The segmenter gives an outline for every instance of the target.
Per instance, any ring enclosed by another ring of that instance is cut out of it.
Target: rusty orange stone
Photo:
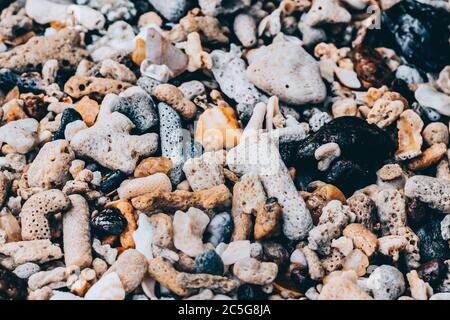
[[[136,42],[136,48],[133,52],[131,58],[132,56],[132,60],[136,65],[140,66],[142,62],[146,57],[146,44],[145,40],[141,39],[137,39]]]
[[[172,168],[173,164],[171,160],[165,157],[150,157],[141,161],[134,171],[134,177],[139,178],[148,176],[157,173],[162,173],[167,174],[170,170]]]
[[[100,109],[99,105],[96,100],[91,99],[87,96],[84,96],[80,101],[75,104],[75,110],[79,112],[83,120],[86,124],[86,125],[90,127],[94,124]]]
[[[135,243],[132,235],[137,229],[137,224],[133,206],[131,204],[128,200],[120,200],[109,203],[106,207],[108,208],[115,207],[120,211],[127,221],[127,225],[119,237],[121,246],[125,249],[131,248],[135,248]]]
[[[15,46],[21,45],[26,43],[29,40],[37,35],[34,31],[30,31],[13,39],[5,39],[4,42],[10,45]]]
[[[50,26],[54,29],[58,31],[63,29],[67,26],[66,25],[60,22],[56,21],[52,21],[51,23],[50,21]]]

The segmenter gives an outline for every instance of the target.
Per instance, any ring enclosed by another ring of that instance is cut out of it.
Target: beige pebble
[[[420,278],[416,270],[413,270],[406,274],[406,277],[408,281],[411,293],[411,296],[416,300],[428,300],[433,294],[433,290],[431,286]]]
[[[240,282],[234,279],[230,279],[226,277],[214,275],[206,274],[197,274],[179,273],[176,278],[177,284],[184,288],[191,289],[210,289],[217,292],[224,293],[228,293],[234,290],[239,286]]]
[[[195,104],[186,98],[184,96],[181,90],[173,85],[169,84],[160,84],[155,88],[154,93],[155,97],[159,100],[168,104],[180,114],[183,119],[187,120],[191,119],[195,116],[197,108]]]
[[[245,258],[247,259],[242,259],[236,262],[233,267],[233,273],[242,281],[248,283],[259,285],[266,285],[272,283],[275,279],[278,273],[278,267],[276,263],[270,262],[261,262],[253,258]]]
[[[441,143],[443,143],[447,145],[449,141],[449,129],[444,123],[438,122],[432,122],[425,127],[422,133],[423,138],[426,143],[430,146],[434,144]]]
[[[172,191],[172,186],[171,182],[169,178],[166,174],[162,173],[156,173],[146,177],[127,180],[124,181],[117,190],[120,199],[127,199],[136,197],[157,190],[168,191]]]
[[[408,109],[401,114],[399,119],[397,123],[398,133],[398,149],[395,154],[395,160],[405,160],[413,158],[421,154],[421,150],[423,139],[421,133],[424,124],[422,120],[419,115],[412,110]]]
[[[107,263],[103,260],[99,258],[95,258],[93,261],[92,266],[94,269],[97,277],[99,278],[107,271],[108,267]]]
[[[334,118],[336,118],[344,116],[357,116],[358,114],[358,110],[357,105],[355,100],[351,98],[343,98],[345,99],[340,99],[334,102],[332,106],[332,113]]]
[[[145,274],[146,274],[148,267],[148,263],[146,258],[140,253],[136,250],[132,249],[128,249],[121,253],[116,261],[108,270],[105,275],[105,276],[110,273],[116,273],[119,277],[124,289],[126,293],[129,293],[137,288],[142,281]]]
[[[280,204],[273,198],[269,198],[266,202],[264,206],[257,211],[254,230],[254,234],[255,240],[260,240],[264,238],[268,238],[273,235],[280,231],[282,220],[282,210]]]
[[[85,300],[124,300],[126,293],[123,285],[120,278],[116,272],[111,272],[106,274],[88,290],[85,296]]]
[[[171,247],[173,244],[174,229],[173,228],[172,218],[168,215],[163,213],[153,214],[149,219],[153,227],[153,239],[152,243],[164,248]]]
[[[362,276],[366,274],[366,270],[369,265],[369,260],[367,256],[361,250],[357,249],[356,249],[349,253],[344,259],[343,264],[343,270],[354,270],[358,276]]]
[[[95,122],[100,109],[98,102],[94,100],[89,98],[88,96],[84,96],[83,98],[74,105],[75,110],[80,114],[83,120],[86,124],[90,128]]]
[[[173,164],[171,160],[165,157],[150,157],[141,161],[137,166],[134,172],[134,178],[140,178],[155,174],[156,173],[162,173],[167,174],[170,170],[172,168]]]

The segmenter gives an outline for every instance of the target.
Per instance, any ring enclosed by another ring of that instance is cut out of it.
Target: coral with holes
[[[20,214],[22,225],[22,239],[27,240],[50,239],[51,235],[50,232],[50,228],[47,215],[61,212],[69,208],[71,204],[71,202],[63,192],[57,189],[53,189],[51,190],[43,191],[32,196],[27,200],[23,206]]]
[[[49,60],[54,59],[58,61],[60,68],[65,69],[75,69],[80,61],[88,56],[88,52],[81,48],[81,36],[76,30],[64,29],[53,35],[47,36],[34,37],[24,44],[16,47],[8,51],[0,53],[0,67],[10,69],[16,72],[23,72],[36,70]]]

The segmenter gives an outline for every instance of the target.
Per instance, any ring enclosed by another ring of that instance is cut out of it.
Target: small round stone
[[[203,273],[217,275],[223,275],[224,271],[224,265],[221,257],[217,254],[215,250],[209,250],[197,256],[195,260],[196,273]]]
[[[116,170],[107,175],[102,181],[99,188],[103,193],[107,194],[118,188],[123,181],[127,178],[127,175],[122,172],[123,171],[117,170]]]
[[[102,235],[120,235],[127,225],[127,221],[125,218],[117,208],[108,208],[99,213],[99,214],[91,219],[91,225],[94,231],[98,232]]]
[[[289,254],[287,250],[280,244],[275,242],[265,242],[262,244],[263,248],[263,261],[272,262],[276,263],[278,265],[279,269],[283,269],[284,268],[288,265],[289,261]]]
[[[223,212],[215,215],[209,224],[205,232],[204,239],[206,242],[210,242],[215,248],[221,242],[227,243],[230,240],[233,229],[233,224],[232,219],[229,213]]]

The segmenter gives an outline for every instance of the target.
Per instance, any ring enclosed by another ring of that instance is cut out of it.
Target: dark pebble
[[[308,186],[311,182],[315,181],[317,177],[321,175],[321,174],[317,169],[316,167],[312,166],[300,166],[296,168],[296,173],[295,177],[294,182],[298,190],[303,191],[307,191],[308,187]]]
[[[116,208],[109,208],[102,211],[96,216],[91,219],[91,226],[93,230],[104,236],[109,235],[120,235],[127,225],[127,221],[120,211]]]
[[[143,93],[137,93],[126,97],[122,97],[118,98],[116,104],[112,107],[112,111],[117,111],[125,115],[132,121],[135,126],[135,131],[137,134],[141,134],[151,129],[156,127],[158,123],[158,116],[156,112],[156,107],[154,102],[150,95]]]
[[[373,182],[376,178],[375,173],[386,159],[391,157],[396,148],[394,141],[387,132],[374,125],[370,125],[364,120],[357,117],[350,117],[346,116],[337,118],[326,124],[318,131],[311,135],[295,146],[296,149],[294,155],[289,163],[303,172],[309,167],[311,171],[307,175],[313,180],[324,180],[336,186],[348,195],[354,191]],[[317,161],[314,156],[316,149],[323,145],[331,142],[337,143],[341,150],[341,157],[334,162],[326,172],[320,172],[317,169]]]
[[[272,262],[276,263],[278,265],[279,269],[279,270],[283,270],[289,263],[289,254],[287,250],[280,244],[279,243],[270,241],[271,242],[263,242],[262,245],[263,251],[263,255],[262,257],[263,261]]]
[[[343,193],[347,195],[352,195],[353,191],[364,187],[370,184],[375,178],[373,171],[370,171],[368,168],[353,161],[347,160],[338,160],[332,164],[326,173],[324,179],[325,181],[338,187]]]
[[[365,88],[375,87],[378,88],[389,83],[393,79],[394,75],[380,53],[379,53],[372,48],[368,46],[362,45],[358,45],[353,52],[352,56],[352,60],[355,66],[355,70],[358,76],[362,81]]]
[[[30,92],[36,94],[45,93],[44,87],[40,79],[33,77],[26,77],[18,75],[8,69],[0,69],[0,87],[5,93],[17,86],[22,94],[23,93]]]
[[[422,202],[416,198],[412,198],[412,199],[407,198],[406,206],[407,220],[408,218],[409,225],[415,226],[419,226],[423,224],[427,219],[431,213],[430,214],[430,209]]]
[[[203,273],[215,275],[223,275],[224,271],[224,265],[221,257],[217,254],[215,250],[209,250],[199,255],[195,259],[196,273]]]
[[[25,300],[28,294],[27,289],[27,281],[20,278],[12,272],[2,268],[0,268],[0,300]]]
[[[118,188],[123,181],[127,178],[127,175],[121,171],[120,170],[116,170],[107,175],[102,181],[99,187],[100,190],[105,194],[107,194],[113,191]]]
[[[298,268],[291,271],[291,277],[290,275],[291,280],[300,291],[304,293],[305,292],[312,286],[314,285],[314,282],[309,276],[307,269],[302,269]]]
[[[62,115],[61,122],[60,126],[53,136],[53,140],[65,139],[65,135],[64,132],[68,124],[75,121],[82,120],[81,116],[75,109],[71,108],[67,108],[63,111]]]
[[[391,85],[391,90],[400,94],[407,100],[410,105],[412,105],[415,100],[414,93],[409,89],[408,85],[404,80],[396,78],[397,79],[394,79]]]
[[[23,109],[26,114],[30,117],[37,119],[35,120],[40,120],[42,119],[46,116],[47,112],[47,105],[44,101],[44,99],[43,95],[27,95],[23,100]]]
[[[428,261],[433,259],[437,259],[446,260],[450,258],[450,250],[447,241],[443,240],[441,233],[440,227],[440,223],[442,219],[435,214],[434,213],[430,220],[422,226],[416,230],[416,233],[419,238],[419,245],[420,253],[422,261]]]
[[[433,259],[421,265],[417,270],[420,277],[423,280],[430,283],[430,285],[435,286],[439,285],[442,280],[446,274],[447,268],[445,264],[441,260],[437,259]]]
[[[212,219],[205,232],[204,237],[204,242],[210,242],[215,248],[220,242],[228,243],[231,237],[233,230],[233,222],[230,214],[226,212],[221,212],[223,213],[216,214]]]
[[[355,161],[357,163],[361,162],[371,164],[379,164],[386,159],[390,157],[396,148],[395,144],[387,132],[379,128],[375,125],[370,125],[364,120],[357,117],[345,116],[334,119],[330,122],[324,125],[321,129],[304,140],[299,144],[295,156],[297,161],[303,160],[316,162],[314,156],[315,150],[324,144],[332,142],[337,143],[341,150],[341,157],[346,159]]]
[[[437,72],[450,63],[450,44],[448,40],[450,33],[448,26],[450,25],[450,15],[443,9],[438,9],[426,4],[411,0],[405,0],[396,4],[387,10],[383,11],[382,18],[382,32],[379,36],[391,41],[394,45],[394,48],[408,61],[424,71]]]
[[[238,297],[238,300],[262,300],[267,299],[267,293],[263,292],[260,286],[248,284],[242,284],[238,289],[237,293]]]

